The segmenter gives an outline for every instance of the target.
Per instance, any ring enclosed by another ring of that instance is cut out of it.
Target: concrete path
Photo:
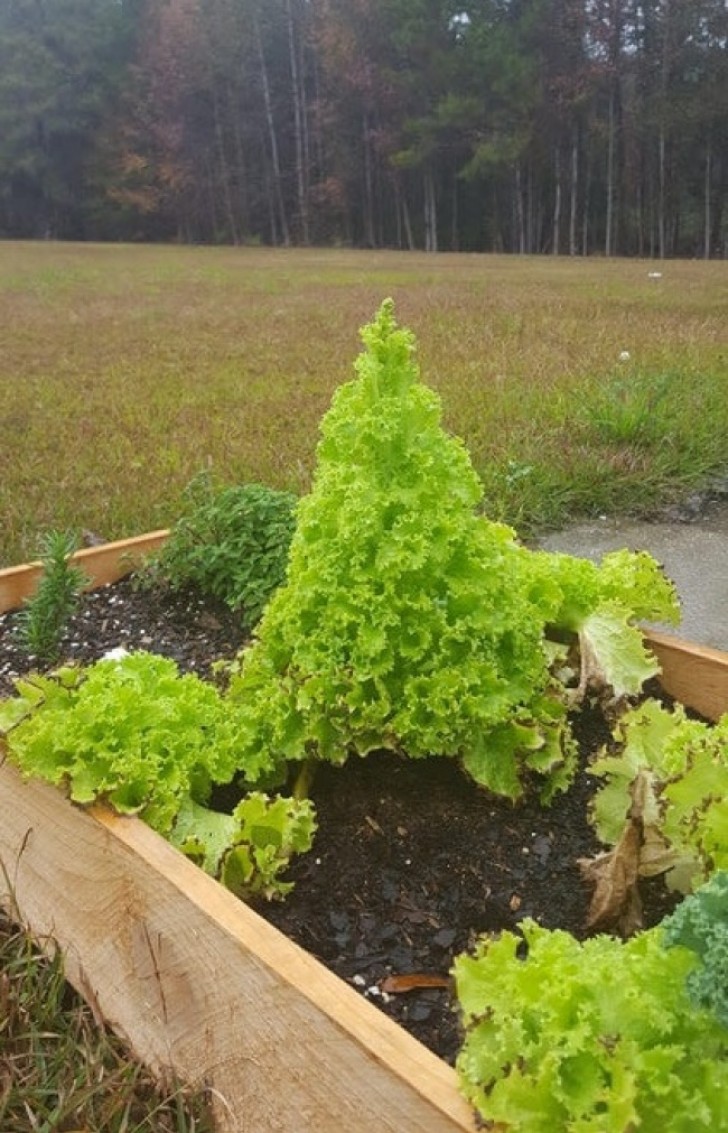
[[[539,545],[547,549],[565,552],[599,561],[605,552],[626,547],[632,550],[647,550],[659,561],[675,584],[682,604],[683,620],[678,628],[664,626],[656,627],[702,645],[708,645],[728,651],[728,501],[711,507],[704,516],[689,522],[649,523],[605,518],[581,524],[541,539]]]

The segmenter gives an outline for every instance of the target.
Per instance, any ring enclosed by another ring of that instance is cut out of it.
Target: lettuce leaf
[[[548,629],[582,634],[603,680],[615,682],[617,695],[634,690],[657,668],[641,648],[634,619],[648,612],[675,613],[674,592],[649,555],[616,554],[600,567],[584,560],[529,551],[518,543],[514,531],[481,515],[482,488],[463,443],[444,432],[439,397],[420,382],[411,333],[397,326],[391,300],[384,301],[373,322],[361,331],[365,349],[355,363],[356,379],[339,387],[323,420],[312,492],[299,503],[286,583],[274,596],[257,628],[257,640],[241,654],[231,680],[230,695],[240,709],[240,741],[243,752],[270,751],[276,760],[324,760],[341,764],[349,755],[386,747],[415,758],[441,754],[459,759],[478,783],[516,799],[534,778],[546,799],[569,783],[575,769],[566,717],[571,701],[560,678],[554,678]]]
[[[312,804],[254,793],[242,800],[232,816],[214,812],[205,805],[212,783],[228,783],[238,771],[250,781],[277,770],[263,751],[243,762],[239,754],[237,713],[213,686],[190,673],[181,677],[173,660],[143,652],[97,663],[84,670],[69,667],[50,675],[17,682],[18,697],[4,705],[2,716],[9,756],[25,775],[39,777],[66,790],[72,801],[84,806],[102,800],[122,814],[136,814],[240,895],[281,896],[291,887],[279,878],[293,853],[309,849],[315,826]]]
[[[313,804],[309,801],[280,796],[272,798],[260,792],[251,792],[240,801],[231,814],[223,814],[196,803],[190,797],[182,801],[169,841],[244,900],[261,895],[267,899],[284,897],[293,887],[293,883],[282,880],[280,875],[287,867],[293,854],[307,852],[311,847],[316,827]]]
[[[482,938],[473,954],[458,956],[454,968],[457,997],[462,1010],[465,1038],[456,1066],[463,1092],[485,1122],[523,1133],[620,1133],[639,1128],[640,1133],[679,1133],[720,1128],[728,1106],[728,1033],[708,1011],[695,1008],[686,991],[686,980],[697,960],[686,948],[663,949],[660,929],[645,932],[624,943],[602,935],[581,943],[566,932],[545,930],[529,919],[521,925],[527,953],[522,959],[523,939],[508,931],[497,939]]]
[[[728,714],[714,725],[690,719],[679,705],[670,711],[652,699],[625,713],[614,734],[621,749],[614,754],[603,755],[592,764],[591,772],[606,782],[594,795],[590,816],[601,842],[618,847],[630,822],[639,821],[638,873],[644,877],[666,872],[668,885],[686,894],[718,869],[728,869]],[[591,869],[587,862],[583,867],[588,875]]]

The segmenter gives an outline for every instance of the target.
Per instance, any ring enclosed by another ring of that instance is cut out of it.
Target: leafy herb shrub
[[[723,1128],[728,1107],[728,1032],[711,1013],[692,1004],[685,986],[696,966],[696,956],[684,947],[664,948],[661,928],[648,930],[625,943],[603,935],[580,943],[567,932],[546,930],[528,919],[521,926],[527,949],[526,959],[519,959],[522,938],[508,931],[498,939],[482,939],[474,955],[457,958],[454,972],[466,1033],[456,1065],[463,1090],[485,1122],[523,1133],[625,1133],[693,1133],[697,1130],[715,1131]]]
[[[248,484],[216,488],[207,473],[201,473],[186,488],[184,509],[161,550],[140,573],[140,582],[152,585],[160,581],[176,589],[191,585],[220,600],[233,610],[242,612],[245,628],[251,629],[257,623],[268,600],[284,579],[290,543],[295,526],[296,495],[257,484]]]
[[[243,799],[231,817],[205,807],[212,783],[228,783],[239,768],[235,714],[212,685],[191,674],[180,676],[173,660],[142,652],[116,660],[103,660],[85,670],[66,667],[49,676],[17,681],[19,697],[3,703],[0,713],[0,733],[5,732],[9,755],[23,773],[65,788],[72,800],[85,806],[101,799],[121,813],[135,813],[241,895],[282,895],[290,887],[278,879],[292,852],[309,849],[315,826],[311,802],[271,799],[259,793]],[[258,771],[254,762],[247,769],[253,778]]]
[[[52,662],[58,657],[60,641],[68,621],[77,607],[80,593],[88,580],[83,571],[71,563],[70,558],[79,546],[74,533],[63,531],[50,531],[42,539],[40,556],[43,570],[35,592],[26,601],[19,615],[17,629],[20,641],[25,650],[42,662]]]
[[[718,872],[703,886],[684,900],[675,912],[663,922],[664,942],[667,946],[681,945],[699,956],[699,964],[687,975],[687,990],[695,1006],[712,1011],[724,1027],[728,1028],[728,872],[724,870]]]
[[[242,654],[229,693],[240,706],[242,752],[270,752],[273,763],[314,758],[342,763],[349,753],[388,747],[416,758],[433,754],[460,757],[477,782],[516,798],[529,774],[539,776],[545,798],[569,782],[573,769],[573,747],[565,718],[570,699],[550,668],[554,651],[545,642],[548,624],[583,636],[590,646],[590,672],[619,676],[620,691],[636,691],[644,677],[658,671],[630,620],[643,615],[644,597],[667,618],[676,612],[675,594],[649,556],[625,556],[602,568],[564,556],[536,555],[520,546],[512,530],[479,515],[482,490],[463,443],[443,431],[438,395],[419,382],[412,335],[396,325],[390,299],[361,333],[366,348],[355,364],[357,379],[339,388],[323,421],[312,492],[299,505],[286,583],[272,598],[257,629],[257,640]]]

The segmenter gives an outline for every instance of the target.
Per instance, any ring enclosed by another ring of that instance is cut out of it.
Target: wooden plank
[[[662,668],[660,682],[667,693],[707,718],[715,721],[728,710],[728,653],[656,632],[650,632],[647,636],[647,643],[657,658]]]
[[[217,1128],[223,1133],[471,1133],[476,1127],[469,1107],[458,1094],[454,1071],[356,992],[202,872],[137,819],[121,818],[99,808],[89,813],[73,806],[57,791],[40,782],[24,782],[6,761],[0,768],[0,898],[39,939],[51,937],[63,950],[69,979],[158,1075],[172,1069],[183,1082],[208,1084],[215,1091]]]
[[[89,590],[117,580],[132,571],[146,555],[159,548],[169,535],[168,530],[159,530],[147,534],[83,549],[75,553],[72,558],[89,576]],[[0,613],[19,607],[34,592],[42,572],[42,565],[38,562],[0,569]]]

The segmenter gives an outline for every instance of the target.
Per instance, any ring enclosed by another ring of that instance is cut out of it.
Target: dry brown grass
[[[305,491],[313,467],[318,423],[336,386],[349,378],[359,344],[357,331],[387,295],[394,297],[399,320],[417,333],[423,378],[443,396],[446,424],[464,437],[485,482],[491,512],[526,525],[556,522],[571,511],[633,506],[640,480],[649,499],[728,462],[728,409],[720,410],[727,379],[725,313],[728,306],[728,270],[723,263],[666,262],[661,280],[648,278],[655,265],[647,262],[329,251],[0,243],[0,298],[5,334],[0,364],[3,395],[0,411],[0,564],[32,557],[39,532],[50,527],[85,527],[113,538],[168,524],[174,519],[183,486],[204,466],[226,482],[252,480]],[[592,401],[604,415],[600,391],[627,376],[637,387],[668,371],[696,394],[664,445],[635,448],[634,437],[606,438],[593,433]],[[689,414],[700,436],[689,443]]]

